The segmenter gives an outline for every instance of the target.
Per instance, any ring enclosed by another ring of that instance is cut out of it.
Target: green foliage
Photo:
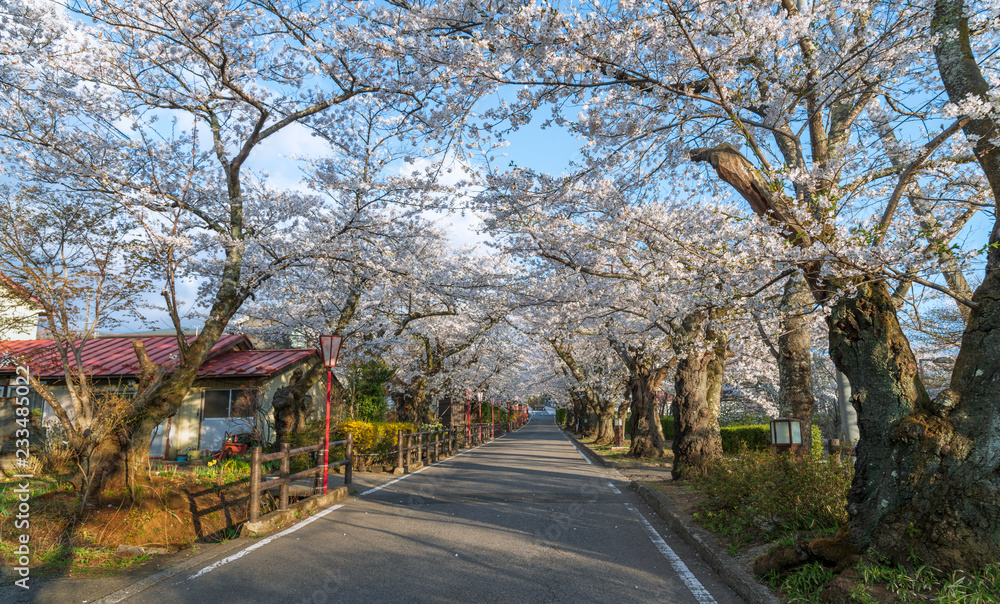
[[[769,451],[748,451],[732,456],[727,456],[709,463],[707,475],[693,480],[695,488],[706,494],[709,502],[696,516],[707,528],[727,536],[750,535],[757,540],[766,540],[787,532],[804,531],[834,532],[846,519],[846,492],[850,485],[853,470],[850,464],[839,464],[811,459],[796,460],[790,455],[775,456]]]
[[[744,425],[742,426],[727,426],[721,428],[721,436],[723,452],[727,454],[736,454],[741,452],[745,449],[751,451],[763,451],[768,449],[770,444],[769,427],[765,425]]]
[[[911,560],[911,565],[907,567],[901,564],[893,564],[870,553],[856,567],[861,581],[865,584],[882,586],[903,602],[932,601],[940,604],[965,603],[986,604],[1000,601],[1000,562],[990,565],[976,573],[958,572],[945,576],[937,569],[921,564],[920,560]],[[868,600],[862,593],[860,598],[856,598],[859,602]]]
[[[354,418],[362,421],[373,422],[380,422],[385,420],[387,409],[386,397],[387,393],[385,385],[395,372],[382,361],[370,361],[354,366],[348,376],[348,389],[353,401]]]
[[[564,425],[566,421],[567,414],[567,410],[564,408],[556,408],[556,422],[560,425]]]
[[[752,451],[764,451],[770,449],[770,427],[767,423],[760,425],[746,425],[726,426],[721,428],[723,452],[727,454],[737,454],[746,449]],[[812,452],[814,458],[819,458],[823,447],[821,429],[813,424],[812,431]]]
[[[778,589],[784,593],[786,601],[790,603],[806,602],[808,603],[819,602],[819,594],[835,576],[832,570],[824,567],[820,562],[813,562],[788,573],[782,576],[775,573],[768,575],[766,579],[772,588]]]
[[[724,427],[727,426],[744,426],[766,424],[770,421],[771,417],[762,412],[755,413],[744,410],[738,410],[727,412],[724,408],[722,417],[720,415],[720,425]]]
[[[674,421],[673,417],[662,417],[660,421],[664,437],[667,440],[673,440],[675,432],[674,427]]]

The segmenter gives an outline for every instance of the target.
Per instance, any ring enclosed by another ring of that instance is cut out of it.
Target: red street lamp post
[[[478,402],[477,418],[478,442],[482,443],[482,408],[481,410],[482,404],[483,392],[477,392],[476,395]]]
[[[336,366],[342,343],[342,335],[320,335],[320,349],[324,366],[328,368],[328,377],[326,407],[325,430],[323,461],[323,493],[326,494],[328,489],[328,475],[330,432],[330,417],[332,374],[332,369]]]
[[[470,446],[471,434],[471,390],[467,388],[464,392],[466,403],[466,447]]]

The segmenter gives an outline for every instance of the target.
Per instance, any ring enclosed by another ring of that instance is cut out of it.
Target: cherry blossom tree
[[[310,220],[324,212],[322,197],[275,187],[258,162],[280,136],[304,136],[323,119],[327,127],[375,106],[411,118],[401,136],[420,137],[422,144],[449,143],[447,131],[468,105],[470,91],[451,89],[451,73],[391,55],[395,35],[368,19],[372,6],[261,2],[93,1],[70,2],[66,19],[73,19],[66,46],[48,49],[28,66],[33,86],[8,89],[0,116],[0,126],[15,177],[90,194],[126,208],[155,236],[153,242],[171,264],[161,268],[161,278],[181,275],[200,280],[203,321],[197,338],[189,343],[179,332],[180,361],[168,371],[142,359],[143,366],[163,378],[157,387],[135,398],[122,441],[129,451],[130,464],[117,466],[117,455],[106,458],[120,473],[144,477],[146,450],[152,428],[176,412],[204,359],[244,303],[270,279],[307,258],[321,255],[326,239],[311,239]],[[174,316],[183,303],[169,284],[165,291],[168,310]],[[61,95],[36,93],[60,85]]]
[[[724,206],[698,207],[645,200],[623,205],[619,194],[600,182],[586,188],[578,180],[565,187],[562,180],[521,174],[495,179],[482,204],[494,211],[487,223],[511,251],[546,263],[563,273],[568,292],[546,283],[547,290],[582,299],[572,311],[588,318],[626,367],[631,400],[633,441],[630,454],[638,457],[661,456],[664,442],[656,405],[656,393],[672,368],[674,372],[676,434],[673,444],[676,476],[701,472],[708,461],[722,454],[718,420],[725,363],[728,355],[727,329],[745,311],[737,308],[760,283],[775,284],[774,264],[760,260],[782,254],[767,243],[771,229]],[[566,353],[564,341],[556,347]]]
[[[850,380],[861,425],[857,470],[851,492],[849,541],[861,550],[870,546],[901,560],[912,548],[941,569],[985,564],[997,550],[996,532],[966,541],[975,517],[996,518],[997,509],[958,477],[992,475],[997,465],[968,452],[993,449],[985,433],[964,431],[941,455],[942,439],[952,441],[954,406],[978,428],[993,425],[992,413],[974,403],[989,389],[981,384],[994,372],[979,362],[984,336],[973,318],[986,307],[961,286],[952,240],[981,207],[993,207],[995,111],[990,82],[995,81],[997,36],[991,2],[860,3],[847,9],[820,2],[745,3],[722,12],[712,3],[679,4],[668,0],[661,3],[582,4],[578,7],[506,6],[477,11],[460,4],[425,11],[453,34],[435,42],[454,46],[457,59],[480,78],[521,87],[517,97],[488,116],[517,128],[543,103],[553,107],[548,124],[564,126],[587,141],[576,174],[608,173],[620,189],[657,189],[699,195],[686,178],[694,161],[744,200],[756,214],[773,222],[799,257],[788,264],[803,277],[814,303],[827,308],[831,356]],[[902,294],[915,285],[944,291],[972,312],[950,390],[932,400],[923,387],[914,356],[895,316]],[[803,397],[791,405],[808,407],[808,348],[804,337],[784,338],[780,357],[786,396]],[[954,487],[963,493],[960,509],[932,494]],[[911,125],[916,118],[934,126],[928,132]],[[800,313],[801,302],[790,300],[789,317]],[[935,489],[916,476],[935,476]],[[926,534],[949,546],[934,547]]]

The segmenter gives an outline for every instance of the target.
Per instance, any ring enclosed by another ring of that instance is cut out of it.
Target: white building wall
[[[9,296],[0,291],[0,340],[33,340],[38,338],[38,332],[39,312],[37,308]]]

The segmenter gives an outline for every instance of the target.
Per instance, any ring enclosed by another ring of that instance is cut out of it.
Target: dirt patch
[[[706,503],[708,497],[684,483],[680,483],[671,481],[646,482],[646,484],[651,487],[659,490],[668,496],[675,504],[678,510],[689,516],[693,516],[698,510],[702,506]]]
[[[46,578],[65,577],[93,577],[111,574],[142,564],[150,559],[150,555],[132,548],[118,549],[121,545],[163,549],[167,552],[173,552],[199,542],[217,542],[235,538],[239,525],[247,520],[249,503],[247,481],[225,484],[200,481],[191,477],[155,477],[141,502],[128,501],[123,495],[103,496],[89,504],[82,518],[73,522],[78,503],[74,491],[59,489],[30,498],[30,528],[16,527],[14,507],[0,508],[0,559],[6,569],[16,566],[18,539],[23,532],[30,536],[32,577]],[[11,584],[15,578],[6,574],[0,578],[0,584]],[[266,503],[269,498],[266,494],[262,498]]]

